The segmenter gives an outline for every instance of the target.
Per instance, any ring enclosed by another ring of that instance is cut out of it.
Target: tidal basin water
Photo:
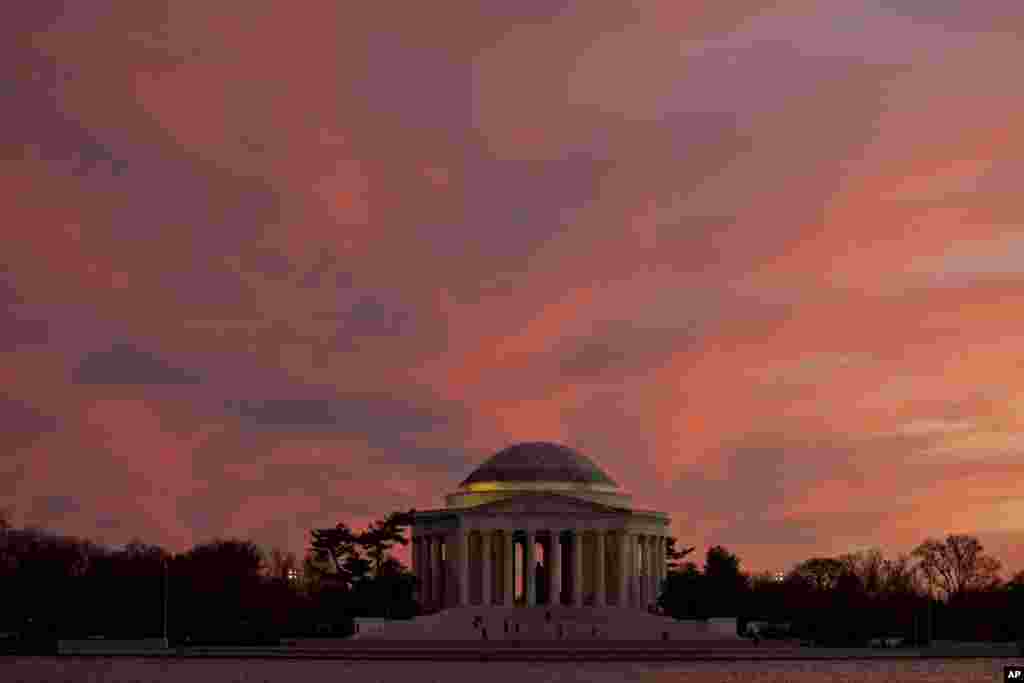
[[[771,682],[802,683],[870,681],[903,682],[991,683],[1002,680],[1002,666],[1021,663],[1021,659],[948,659],[769,661],[649,663],[607,663],[445,662],[225,659],[29,657],[0,657],[0,681],[24,683],[47,682],[90,683],[112,682],[197,683],[332,681],[436,683],[524,683],[575,681],[619,683],[624,681],[655,682]]]

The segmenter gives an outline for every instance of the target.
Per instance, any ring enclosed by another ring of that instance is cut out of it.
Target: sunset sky
[[[38,1],[19,4],[0,30],[0,197],[4,238],[0,252],[0,500],[15,521],[118,545],[136,537],[178,552],[215,537],[240,537],[302,553],[310,529],[345,522],[357,529],[395,509],[431,509],[486,457],[514,441],[553,440],[579,448],[632,494],[638,507],[668,511],[673,535],[688,546],[725,545],[752,571],[786,569],[802,559],[876,546],[893,557],[932,535],[975,533],[1009,572],[1024,569],[1024,94],[1016,70],[1024,60],[1024,4],[1017,0],[807,0],[699,2],[404,1]]]

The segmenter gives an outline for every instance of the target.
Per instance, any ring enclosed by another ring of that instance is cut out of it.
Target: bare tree
[[[908,555],[903,554],[892,560],[886,559],[883,564],[882,571],[882,582],[883,590],[889,594],[899,594],[908,595],[922,592],[921,573],[916,565],[914,565]]]
[[[983,546],[977,538],[969,535],[948,535],[944,542],[936,539],[928,538],[914,550],[912,555],[918,559],[918,567],[929,586],[949,600],[956,598],[970,591],[992,587],[1000,582],[999,573],[1002,564],[995,558],[983,553]]]
[[[290,570],[298,570],[298,561],[296,555],[292,552],[287,552],[275,547],[269,552],[267,568],[268,574],[272,577],[278,579],[288,579]]]
[[[800,563],[793,569],[792,573],[807,581],[819,590],[831,590],[835,588],[839,579],[847,570],[847,566],[839,559],[831,558],[812,558]]]
[[[779,583],[776,579],[775,573],[771,571],[766,570],[752,574],[750,578],[750,583],[753,588],[760,589],[773,586]]]
[[[874,548],[869,550],[843,555],[838,558],[839,562],[843,565],[845,571],[857,577],[866,593],[873,596],[881,592],[884,586],[885,566],[885,560],[880,549]]]

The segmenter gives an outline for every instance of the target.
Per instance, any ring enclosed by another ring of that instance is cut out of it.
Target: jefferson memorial
[[[665,576],[669,516],[663,512],[634,509],[628,495],[589,458],[566,446],[543,442],[515,444],[491,456],[446,497],[446,508],[417,512],[412,525],[412,568],[419,580],[419,602],[427,612],[450,608],[571,607],[648,609],[656,603],[658,589]]]

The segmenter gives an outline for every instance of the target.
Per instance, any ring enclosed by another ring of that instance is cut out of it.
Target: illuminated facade
[[[630,497],[588,458],[572,449],[552,443],[519,443],[495,454],[463,481],[456,491],[446,496],[447,508],[418,512],[413,523],[413,569],[419,580],[419,601],[427,610],[466,606],[611,606],[644,609],[655,603],[658,587],[665,576],[665,555],[669,518],[665,513],[632,509]]]

